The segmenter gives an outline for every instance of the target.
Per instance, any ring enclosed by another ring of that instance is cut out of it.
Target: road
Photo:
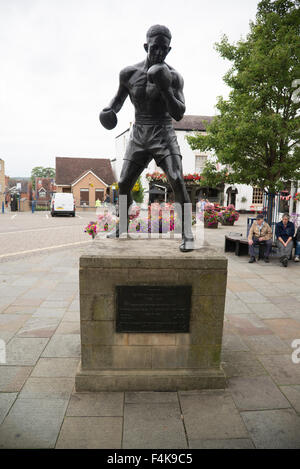
[[[81,212],[77,214],[75,218],[67,216],[51,217],[50,212],[36,212],[33,214],[30,212],[8,212],[10,213],[0,214],[0,259],[36,252],[42,252],[51,249],[78,245],[81,243],[90,242],[91,237],[83,230],[90,220],[96,221],[96,214],[91,212]]]

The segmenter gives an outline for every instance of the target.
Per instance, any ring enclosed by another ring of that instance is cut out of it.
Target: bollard
[[[32,213],[34,213],[35,209],[35,202],[36,201],[32,200]]]
[[[4,202],[2,202],[2,213],[4,213]]]

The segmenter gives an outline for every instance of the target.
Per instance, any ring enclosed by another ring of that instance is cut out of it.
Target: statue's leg
[[[143,171],[144,170],[144,166],[137,164],[131,160],[124,160],[119,181],[118,183],[119,189],[119,211],[118,215],[120,216],[120,196],[126,196],[127,198],[126,210],[127,210],[126,214],[127,218],[127,232],[128,230],[128,222],[129,224],[128,212],[129,208],[132,203],[132,198],[131,191],[138,178]],[[119,226],[114,233],[113,231],[108,237],[117,237],[120,235]]]
[[[164,171],[173,190],[175,195],[175,201],[181,205],[182,209],[182,218],[181,222],[182,230],[183,244],[187,241],[193,241],[192,226],[192,222],[191,213],[189,209],[190,205],[185,207],[185,204],[190,204],[191,202],[184,183],[181,159],[179,155],[170,155],[161,160],[159,164],[163,171]],[[188,251],[192,249],[185,249],[183,245],[183,251]]]

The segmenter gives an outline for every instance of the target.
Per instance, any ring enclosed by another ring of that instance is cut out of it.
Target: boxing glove
[[[149,68],[147,75],[148,81],[155,84],[162,91],[167,89],[171,86],[172,80],[172,76],[170,71],[167,65],[165,64],[155,64]]]
[[[114,110],[108,107],[102,110],[99,116],[100,121],[103,126],[107,129],[110,130],[116,127],[117,123],[117,118],[116,114]]]

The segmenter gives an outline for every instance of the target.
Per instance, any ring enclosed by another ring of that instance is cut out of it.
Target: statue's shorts
[[[153,158],[158,166],[160,166],[161,161],[168,156],[178,155],[182,158],[174,129],[172,125],[160,125],[138,124],[135,123],[132,129],[125,153],[124,160],[132,161],[136,164],[145,168]]]

